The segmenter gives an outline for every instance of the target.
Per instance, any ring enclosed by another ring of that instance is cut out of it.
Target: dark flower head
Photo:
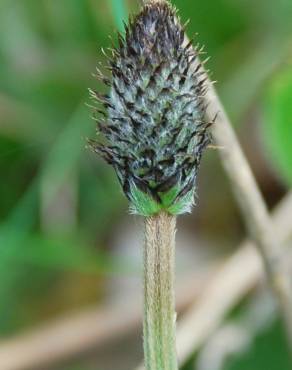
[[[190,211],[194,201],[197,173],[203,150],[209,142],[208,129],[209,125],[204,119],[205,108],[203,98],[205,91],[204,80],[205,76],[198,61],[198,53],[187,39],[183,28],[180,24],[174,8],[165,1],[155,2],[150,1],[137,16],[130,20],[129,25],[125,27],[125,37],[119,35],[119,47],[112,50],[112,55],[109,59],[109,65],[112,76],[110,80],[100,74],[99,78],[111,87],[109,95],[104,95],[91,91],[92,97],[100,102],[106,110],[106,119],[98,121],[98,130],[103,136],[105,140],[90,143],[94,150],[113,166],[125,193],[131,203],[131,208],[134,213],[149,216],[164,210],[172,214],[181,214]]]

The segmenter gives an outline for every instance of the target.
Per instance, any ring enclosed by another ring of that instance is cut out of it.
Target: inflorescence
[[[119,46],[112,49],[108,62],[111,73],[111,78],[106,77],[98,70],[98,78],[111,88],[107,96],[90,89],[91,96],[102,105],[103,109],[97,108],[98,112],[104,114],[105,118],[98,118],[98,131],[101,135],[97,141],[90,141],[91,148],[114,167],[123,190],[131,204],[131,210],[135,213],[147,216],[155,214],[162,210],[176,215],[190,211],[194,202],[197,173],[203,151],[210,141],[209,129],[210,123],[206,122],[204,96],[206,92],[206,76],[198,59],[198,52],[186,38],[184,27],[180,23],[174,8],[165,1],[154,2],[150,1],[137,16],[131,19],[125,29],[125,36],[119,35]]]

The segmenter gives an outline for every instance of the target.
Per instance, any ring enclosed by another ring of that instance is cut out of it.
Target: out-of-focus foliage
[[[87,137],[95,137],[95,127],[85,103],[89,103],[87,88],[103,89],[91,75],[97,64],[105,59],[100,47],[112,46],[109,34],[116,43],[115,29],[122,29],[122,21],[127,13],[138,9],[139,0],[0,0],[0,316],[0,336],[12,335],[25,328],[74,308],[96,302],[104,297],[103,274],[129,274],[134,271],[127,262],[113,257],[109,241],[115,226],[127,211],[126,203],[112,171],[85,148]],[[292,14],[291,0],[242,0],[174,0],[183,21],[191,19],[187,29],[190,36],[198,33],[196,40],[206,46],[207,55],[211,56],[209,67],[225,106],[239,132],[245,132],[246,114],[263,99],[264,119],[262,124],[268,148],[266,158],[272,152],[274,166],[291,183],[291,129],[291,73],[289,69],[271,76],[291,56]],[[210,235],[214,229],[218,238],[225,238],[227,232],[237,233],[237,222],[234,216],[230,195],[223,176],[214,167],[216,153],[209,153],[202,167],[202,185],[199,189],[202,219]],[[272,357],[275,347],[275,336],[266,349]],[[262,364],[253,363],[253,370],[263,370]]]
[[[278,323],[273,325],[267,330],[261,333],[251,345],[248,352],[236,359],[230,360],[230,364],[223,370],[242,370],[257,369],[262,370],[267,369],[271,370],[286,369],[288,370],[290,365],[290,360],[287,351],[287,346],[282,333],[282,328],[280,323]]]
[[[262,127],[266,144],[267,158],[271,160],[275,169],[283,178],[288,184],[292,185],[292,63],[289,67],[275,74],[267,86],[263,104],[263,118]]]
[[[123,0],[110,0],[111,2],[112,8],[112,12],[114,16],[117,29],[121,32],[123,32],[124,28],[124,22],[128,21],[127,20],[127,6],[125,1]]]
[[[50,286],[67,279],[65,272],[97,276],[91,282],[98,281],[101,273],[115,273],[125,271],[124,262],[111,261],[109,255],[92,247],[97,243],[101,244],[106,234],[110,220],[120,208],[123,201],[109,171],[104,167],[100,167],[85,148],[87,136],[93,136],[95,128],[90,116],[90,109],[85,107],[87,100],[87,88],[95,82],[91,75],[94,70],[100,47],[108,42],[107,35],[113,27],[113,19],[110,4],[104,5],[102,15],[99,11],[100,2],[72,1],[57,2],[29,1],[1,1],[0,6],[0,111],[0,166],[1,170],[0,195],[0,215],[2,222],[0,226],[0,287],[1,303],[0,333],[5,333],[27,324],[28,296],[35,299],[42,291],[42,300],[46,297],[50,300]],[[63,205],[63,194],[67,191],[69,196]],[[59,305],[66,307],[66,301]]]

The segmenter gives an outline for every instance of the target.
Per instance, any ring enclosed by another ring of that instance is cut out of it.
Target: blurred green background
[[[116,41],[116,29],[122,30],[122,20],[139,8],[139,0],[0,0],[0,335],[3,339],[15,336],[48,320],[94,304],[102,304],[107,296],[107,280],[113,277],[140,276],[140,267],[127,256],[115,251],[113,237],[127,218],[127,205],[112,170],[85,148],[86,137],[95,137],[95,125],[91,117],[87,88],[105,89],[91,76],[97,64],[105,60],[100,48],[110,46],[109,34]],[[206,54],[212,58],[208,63],[212,78],[217,81],[217,89],[230,116],[269,206],[274,206],[292,184],[292,0],[198,0],[175,0],[175,4],[183,21],[190,19],[188,34],[205,46]],[[220,255],[232,250],[245,232],[227,180],[221,169],[216,151],[209,150],[204,159],[200,173],[198,206],[192,216],[182,218],[181,225],[190,232],[219,245],[216,254]],[[251,349],[226,365],[225,370],[236,370],[288,370],[286,350],[279,325],[275,323],[256,337]],[[59,368],[63,370],[76,370],[105,369],[102,364],[92,366],[83,359],[77,367],[70,364]],[[192,361],[187,369],[197,369]]]

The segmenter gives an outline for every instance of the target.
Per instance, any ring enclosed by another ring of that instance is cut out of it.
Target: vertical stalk
[[[178,370],[176,351],[175,335],[176,325],[176,319],[174,293],[175,250],[175,242],[176,218],[162,211],[159,215],[145,218],[144,270],[144,350],[145,366],[146,370]]]

